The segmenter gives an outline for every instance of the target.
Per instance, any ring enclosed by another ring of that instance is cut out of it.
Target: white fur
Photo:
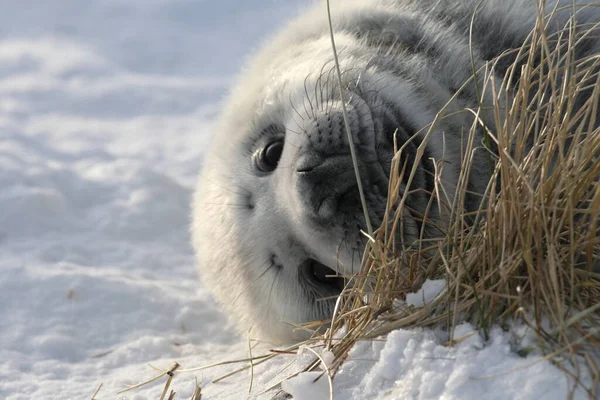
[[[251,172],[251,144],[264,127],[274,122],[283,122],[287,129],[312,129],[289,104],[306,105],[307,97],[304,85],[313,88],[323,66],[332,60],[325,5],[322,1],[265,45],[232,88],[228,103],[223,112],[200,179],[193,206],[193,241],[205,285],[210,288],[228,313],[237,320],[241,331],[251,328],[253,336],[280,342],[306,337],[304,333],[294,333],[286,322],[300,323],[323,317],[315,305],[308,302],[294,267],[308,256],[344,273],[357,272],[360,254],[339,254],[339,240],[331,232],[315,230],[306,219],[301,196],[294,191],[292,171],[295,149],[302,145],[305,137],[287,132],[286,143],[279,167],[270,177],[258,177]],[[433,122],[437,111],[450,99],[447,87],[459,87],[471,74],[468,31],[458,31],[452,24],[459,19],[469,18],[479,0],[339,0],[331,2],[342,71],[351,71],[346,78],[369,82],[370,88],[386,98],[393,98],[402,108],[412,125],[423,127]],[[423,30],[431,44],[442,49],[435,61],[419,54],[394,61],[412,74],[412,79],[397,79],[390,70],[364,57],[374,49],[366,49],[363,40],[348,32],[352,29],[363,30],[362,34],[402,41],[411,37],[417,28]],[[484,32],[473,32],[475,40],[479,38],[483,49],[495,37],[525,37],[535,22],[535,6],[532,0],[482,0],[478,12],[491,21]],[[451,162],[444,168],[444,178],[450,188],[457,182],[461,139],[451,135],[450,125],[441,124],[431,135],[431,156],[437,160],[445,159]],[[472,122],[471,116],[462,115],[448,122],[468,129]],[[276,271],[265,264],[273,253],[283,268]],[[427,14],[445,14],[449,24],[442,24]],[[399,20],[388,27],[368,21]],[[417,15],[423,23],[414,28],[408,21]],[[594,9],[582,14],[587,18],[599,20]],[[448,113],[465,106],[456,102],[451,104]],[[483,174],[473,179],[483,182],[488,178]],[[556,18],[559,24],[569,12]],[[489,91],[484,94],[484,102],[489,102]],[[492,117],[484,115],[490,125]]]

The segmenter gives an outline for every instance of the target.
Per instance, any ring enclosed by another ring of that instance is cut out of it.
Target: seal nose
[[[357,196],[357,187],[350,155],[341,155],[325,156],[313,151],[304,154],[298,159],[295,170],[297,179],[297,186],[298,194],[304,207],[304,211],[312,218],[327,221],[334,217],[338,211],[339,207]]]
[[[312,172],[316,168],[317,168],[324,163],[325,158],[319,154],[315,152],[306,153],[299,158],[296,167],[296,172],[300,174],[304,174]]]

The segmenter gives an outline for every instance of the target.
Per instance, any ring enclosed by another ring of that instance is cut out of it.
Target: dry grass
[[[374,240],[367,252],[361,273],[353,277],[340,299],[331,332],[344,327],[346,334],[342,340],[330,346],[337,357],[334,369],[342,363],[356,341],[381,336],[395,329],[414,327],[444,327],[451,334],[458,323],[469,320],[485,338],[492,326],[508,327],[515,322],[528,325],[537,335],[538,348],[580,384],[576,366],[586,366],[593,382],[585,387],[594,398],[600,378],[600,242],[598,238],[600,215],[600,132],[597,127],[600,57],[575,61],[574,45],[583,36],[568,25],[559,35],[546,35],[544,18],[540,18],[528,44],[520,50],[517,59],[502,82],[494,82],[494,62],[476,73],[485,75],[486,86],[480,89],[494,91],[495,128],[484,127],[479,116],[483,110],[469,110],[477,121],[465,137],[466,148],[456,198],[449,198],[439,176],[445,161],[436,159],[436,185],[431,204],[447,216],[448,224],[436,240],[421,240],[408,244],[401,238],[403,206],[410,190],[398,191],[404,174],[412,175],[411,166],[399,165],[401,148],[395,158],[390,183],[387,219],[375,234]],[[463,207],[474,152],[488,151],[492,176],[479,212],[468,214]],[[447,281],[446,290],[432,302],[422,307],[394,307],[394,303],[420,287],[426,279],[442,277]],[[474,132],[482,127],[487,133],[487,145],[478,141]]]

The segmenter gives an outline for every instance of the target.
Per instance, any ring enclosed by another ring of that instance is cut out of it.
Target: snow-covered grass
[[[237,335],[197,278],[188,232],[190,196],[221,98],[230,79],[261,38],[285,22],[304,1],[277,1],[105,0],[96,2],[23,0],[0,2],[0,254],[0,399],[89,399],[102,382],[96,399],[159,399],[166,378],[117,396],[119,390],[158,375],[148,364],[167,369],[177,360],[182,370],[249,356],[247,340]],[[494,330],[488,343],[473,334],[451,349],[444,346],[444,332],[417,329],[396,331],[386,340],[359,343],[333,383],[337,399],[376,398],[564,398],[569,384],[563,373],[538,356],[520,357],[510,351],[511,335]],[[170,387],[177,392],[176,399],[190,399],[197,379],[205,399],[271,398],[272,393],[258,394],[305,364],[314,355],[305,351],[299,355],[283,355],[255,367],[250,395],[250,373],[242,372],[217,383],[212,381],[248,363],[177,373]],[[300,399],[310,391],[308,378],[302,375],[285,386]],[[312,400],[328,395],[321,382]],[[467,323],[460,328],[466,337],[473,330]],[[267,350],[255,348],[252,355],[262,354]],[[284,369],[288,362],[296,360],[294,366]]]

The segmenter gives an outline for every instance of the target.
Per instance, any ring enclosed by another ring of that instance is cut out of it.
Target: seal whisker
[[[313,114],[312,113],[312,109],[311,107],[311,112],[307,111],[310,109],[307,109],[307,97],[303,97],[302,100],[302,105],[305,112],[305,114],[309,119],[314,118]],[[307,93],[306,88],[305,89],[305,93]]]
[[[290,106],[295,113],[295,114],[299,116],[302,121],[304,121],[304,119],[300,112],[297,109],[293,101],[292,94],[292,92],[290,92],[289,95],[289,102]],[[300,126],[299,124],[298,126]]]
[[[309,138],[309,135],[306,129],[304,129],[302,125],[300,125],[294,118],[293,121],[296,126],[296,127],[301,131],[297,133],[300,135]]]
[[[319,110],[324,111],[323,107],[325,103],[324,98],[324,84],[323,86],[324,71],[328,63],[324,63],[322,67],[321,68],[319,75],[316,81],[315,82],[315,97],[317,97],[317,89],[318,91],[320,96],[319,100],[318,105]]]
[[[340,256],[342,253],[341,248],[344,243],[346,243],[347,235],[348,237],[348,233],[349,232],[345,231],[339,243],[336,247],[336,270],[339,270],[342,265],[340,262]]]
[[[256,277],[251,283],[233,299],[233,303],[231,304],[235,304],[241,297],[243,295],[253,287],[269,270],[275,266],[275,264],[272,258],[270,258],[264,262],[259,268],[262,268],[265,264],[269,264],[267,268]]]
[[[268,307],[267,308],[267,318],[269,318],[271,313],[272,307],[270,307],[271,295],[277,279],[283,268],[278,268],[276,272],[270,287],[268,294],[266,303]]]
[[[307,83],[308,79],[310,78],[311,74],[310,74],[305,77],[303,87],[304,85],[305,100],[309,103],[309,107],[311,111],[310,115],[314,118],[315,118],[315,108],[312,103],[311,101],[311,97],[309,94]]]
[[[307,134],[306,133],[306,131],[300,128],[300,131],[294,130],[288,127],[286,130],[289,132],[293,133],[297,135]],[[299,146],[294,146],[297,148],[299,148]],[[286,143],[289,143],[287,140]]]

